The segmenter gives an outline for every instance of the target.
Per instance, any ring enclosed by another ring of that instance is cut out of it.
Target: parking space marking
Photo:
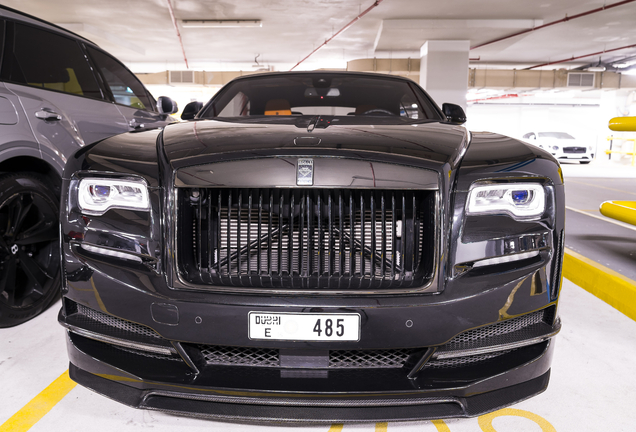
[[[513,416],[526,418],[534,422],[541,427],[542,432],[556,432],[556,429],[546,420],[542,417],[529,411],[509,408],[505,408],[494,412],[483,415],[478,417],[478,424],[483,432],[497,432],[492,423],[495,418],[503,416]]]
[[[451,432],[449,426],[442,420],[432,420],[431,422],[434,424],[438,432]]]
[[[70,378],[67,370],[15,414],[0,426],[0,432],[26,432],[43,417],[73,389],[77,385]]]
[[[615,271],[579,254],[568,248],[565,248],[563,267],[563,276],[582,288],[599,298],[632,319],[636,321],[636,281],[626,277]]]
[[[386,422],[380,422],[375,424],[375,432],[387,432],[388,427],[388,423]]]
[[[599,185],[597,184],[584,182],[573,180],[568,180],[568,183],[575,183],[593,187],[609,190],[619,192],[626,194],[629,194],[636,195],[636,193],[635,193],[631,191],[613,188],[608,187]]]
[[[328,432],[341,432],[343,428],[344,425],[342,424],[332,424]]]
[[[566,209],[598,219],[607,222],[620,226],[624,228],[636,231],[636,227],[619,221],[615,220],[602,216],[597,215],[589,212],[577,209],[569,206],[565,206]]]

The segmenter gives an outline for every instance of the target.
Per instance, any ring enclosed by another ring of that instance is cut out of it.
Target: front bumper
[[[211,337],[192,330],[185,322],[179,335],[179,325],[161,325],[155,322],[153,328],[89,308],[66,297],[59,319],[67,329],[71,376],[76,382],[129,406],[233,421],[343,422],[409,420],[476,416],[514,403],[542,392],[547,387],[555,334],[561,329],[554,302],[533,312],[483,322],[481,327],[466,323],[480,319],[477,312],[465,316],[463,326],[449,319],[444,326],[454,337],[449,340],[445,333],[423,332],[419,338],[403,323],[406,317],[413,317],[419,328],[436,328],[434,321],[443,315],[456,316],[453,309],[466,307],[476,299],[407,308],[357,308],[366,318],[362,326],[362,341],[319,345],[331,355],[335,353],[353,353],[360,358],[384,358],[407,351],[408,358],[396,365],[396,359],[350,367],[282,367],[278,364],[256,363],[252,356],[250,361],[209,362],[202,353],[205,348],[231,350],[236,360],[241,351],[265,356],[272,352],[316,349],[319,343],[297,342],[249,341],[245,327],[247,311],[254,306],[222,305],[175,302],[185,316],[199,316],[205,322],[222,308],[226,323],[220,327],[234,336],[234,343],[224,348],[225,336]],[[434,347],[436,354],[450,354],[450,358],[431,358],[419,370],[417,362]],[[522,300],[525,286],[521,282],[516,290],[503,286],[498,289]],[[153,295],[139,293],[146,301],[137,305],[139,311],[149,309]],[[393,337],[386,330],[372,337],[372,329],[394,326]],[[100,300],[104,310],[117,309],[106,297]],[[483,304],[498,290],[483,293]],[[126,302],[129,309],[135,306],[134,295]],[[160,348],[164,353],[149,351],[148,347]],[[464,349],[465,356],[456,355]]]
[[[73,380],[105,396],[134,408],[157,410],[174,414],[230,421],[257,422],[365,422],[421,420],[478,416],[526,399],[544,391],[548,385],[553,344],[545,343],[536,358],[517,367],[494,376],[469,383],[448,383],[446,388],[424,376],[412,381],[410,390],[396,391],[341,392],[324,390],[342,379],[340,377],[320,378],[299,377],[295,378],[280,378],[298,390],[294,391],[237,390],[232,388],[207,386],[204,381],[214,380],[214,376],[202,376],[192,382],[170,383],[141,378],[97,360],[83,352],[69,338],[70,375]],[[356,377],[373,387],[372,382],[383,381],[382,373]],[[253,373],[251,379],[270,380],[272,374]],[[324,389],[319,392],[302,391],[297,389],[310,387]]]

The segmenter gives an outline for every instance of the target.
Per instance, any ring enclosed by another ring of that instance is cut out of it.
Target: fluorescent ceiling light
[[[591,72],[603,72],[607,69],[603,66],[592,66],[594,67],[589,67],[585,69],[586,71]]]
[[[257,27],[262,27],[262,20],[182,20],[182,26],[185,28],[234,28]]]

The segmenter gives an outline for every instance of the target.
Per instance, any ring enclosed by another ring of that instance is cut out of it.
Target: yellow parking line
[[[23,432],[27,431],[34,425],[71,391],[77,385],[70,378],[67,370],[40,393],[36,396],[15,414],[0,426],[0,432]]]
[[[389,423],[383,422],[379,422],[381,423],[376,423],[375,428],[375,432],[387,432],[388,424]]]
[[[442,420],[434,420],[430,421],[435,425],[437,431],[440,432],[451,432],[450,429],[446,423]]]
[[[328,432],[341,432],[343,428],[344,425],[342,424],[332,424]]]
[[[497,417],[504,416],[513,416],[526,418],[536,423],[540,427],[542,432],[556,432],[556,430],[552,424],[542,417],[534,413],[527,411],[518,409],[506,408],[478,417],[478,423],[482,432],[496,432],[492,424],[493,420]]]
[[[634,320],[636,320],[636,281],[626,277],[602,265],[579,254],[566,247],[565,251],[563,267],[563,276]]]

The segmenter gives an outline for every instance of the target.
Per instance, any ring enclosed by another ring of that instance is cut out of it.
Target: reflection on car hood
[[[163,134],[163,149],[173,169],[201,163],[201,158],[228,153],[244,153],[248,157],[255,157],[279,149],[292,153],[304,148],[312,149],[311,153],[320,153],[330,149],[382,153],[414,157],[442,164],[456,160],[463,141],[468,133],[465,128],[437,122],[402,125],[334,125],[326,129],[315,129],[311,132],[291,125],[279,124],[245,123],[227,122],[215,120],[207,120],[181,123],[167,126]]]

